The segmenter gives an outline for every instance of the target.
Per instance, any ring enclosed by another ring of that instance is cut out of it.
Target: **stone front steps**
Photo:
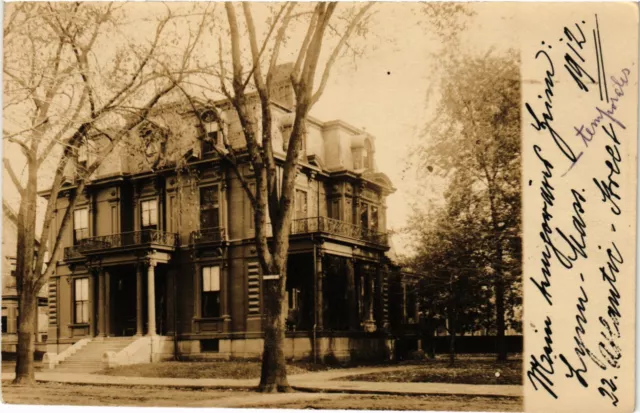
[[[131,337],[117,337],[115,338],[98,338],[94,339],[67,359],[63,361],[55,367],[55,371],[64,372],[87,373],[102,370],[102,358],[105,352],[111,351],[117,353],[133,342],[135,338]]]

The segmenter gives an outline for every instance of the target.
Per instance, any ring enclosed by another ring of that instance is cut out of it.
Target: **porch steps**
[[[102,370],[102,357],[105,352],[110,351],[117,353],[126,347],[134,341],[136,337],[113,337],[115,338],[94,339],[70,357],[59,364],[54,370],[61,372],[87,373]]]

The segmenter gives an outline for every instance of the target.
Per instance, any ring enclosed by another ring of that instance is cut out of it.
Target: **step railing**
[[[137,338],[127,346],[118,352],[110,351],[105,352],[102,357],[102,369],[108,369],[123,365],[146,363],[151,360],[151,351],[152,337],[146,336]]]
[[[42,363],[45,368],[53,369],[57,365],[61,363],[69,358],[75,354],[81,349],[87,345],[91,340],[89,339],[81,339],[60,353],[58,354],[50,352],[46,353],[43,358]]]

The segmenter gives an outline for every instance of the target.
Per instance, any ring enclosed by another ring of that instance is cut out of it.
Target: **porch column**
[[[374,319],[374,313],[375,291],[375,281],[374,276],[373,278],[369,272],[367,279],[369,284],[369,286],[368,319],[368,321],[372,322],[376,321]]]
[[[110,279],[110,275],[108,271],[104,271],[105,287],[105,297],[104,301],[105,309],[104,311],[105,315],[105,330],[106,336],[111,336],[111,325],[110,321],[111,309],[111,295],[110,288],[111,284]]]
[[[93,338],[96,334],[96,325],[95,302],[95,284],[96,280],[95,273],[91,271],[89,279],[89,291],[90,295],[89,308],[89,336]]]
[[[98,328],[100,337],[106,337],[106,326],[105,319],[106,321],[105,312],[105,277],[104,270],[100,268],[98,275],[98,280],[99,284],[98,289],[98,318],[99,326]]]
[[[372,332],[376,330],[376,325],[374,317],[375,286],[375,278],[372,276],[370,268],[367,268],[364,279],[366,291],[367,298],[366,303],[366,317],[364,323],[364,330],[367,332]]]
[[[229,307],[229,294],[230,290],[229,269],[225,259],[222,263],[220,270],[221,284],[220,301],[221,299],[221,316],[223,323],[222,330],[227,333],[230,329],[230,325],[231,319]]]
[[[223,176],[222,184],[220,188],[221,193],[219,198],[222,200],[221,205],[221,210],[222,214],[221,221],[219,225],[222,229],[224,233],[222,237],[223,240],[229,240],[229,235],[228,231],[230,226],[228,216],[229,191],[227,191],[227,177],[226,172],[222,174]]]
[[[142,312],[143,306],[142,302],[143,298],[143,291],[142,293],[143,285],[143,281],[142,266],[137,264],[136,269],[136,336],[143,336],[143,314]]]
[[[359,320],[358,322],[359,315],[356,291],[355,278],[355,266],[354,261],[356,260],[352,258],[348,258],[346,262],[346,273],[348,289],[348,306],[349,328],[352,330],[357,330],[359,325]]]
[[[148,328],[147,335],[151,336],[156,335],[156,327],[155,304],[155,267],[156,263],[151,259],[148,264],[147,281],[148,319]]]
[[[316,321],[316,330],[323,330],[323,317],[324,313],[323,294],[323,272],[322,259],[325,253],[321,251],[317,251],[316,256],[316,272],[315,276],[316,286],[316,291],[315,304],[317,316]]]
[[[384,290],[384,273],[383,268],[381,264],[376,264],[375,285],[375,310],[374,314],[377,322],[378,328],[384,328],[386,320],[385,313]]]

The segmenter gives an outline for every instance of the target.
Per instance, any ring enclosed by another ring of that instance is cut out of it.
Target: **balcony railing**
[[[214,228],[207,228],[196,231],[193,231],[190,235],[190,244],[218,243],[221,242],[225,239],[225,229],[220,227],[216,227]]]
[[[67,261],[75,259],[83,258],[85,256],[78,250],[78,246],[76,245],[77,246],[65,247],[64,250],[64,260]]]
[[[388,237],[387,233],[379,232],[327,217],[314,217],[292,220],[290,234],[293,235],[315,233],[325,233],[386,246],[388,243]],[[225,229],[217,227],[215,228],[209,228],[193,231],[190,235],[190,244],[193,245],[216,243],[222,242],[225,238]],[[267,236],[272,236],[272,229],[270,224],[267,224]]]
[[[291,226],[291,235],[320,232],[368,242],[383,245],[388,245],[388,234],[365,228],[342,221],[326,217],[313,217],[293,220]]]
[[[177,246],[178,238],[177,234],[151,229],[148,229],[140,231],[130,232],[87,238],[80,240],[75,246],[65,248],[64,254],[65,260],[82,257],[82,255],[93,252],[121,248],[141,246],[154,244],[160,246],[173,247]]]

